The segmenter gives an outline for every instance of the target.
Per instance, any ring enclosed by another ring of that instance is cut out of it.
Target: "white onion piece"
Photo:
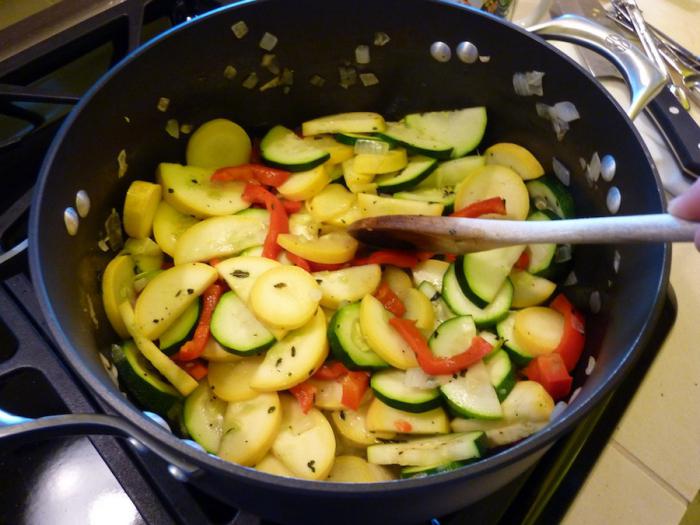
[[[379,84],[379,80],[374,73],[361,73],[359,76],[360,80],[364,87],[368,87]]]
[[[357,71],[352,67],[346,67],[342,66],[338,68],[340,83],[339,81],[340,86],[346,89],[352,86],[357,83]]]
[[[556,103],[553,107],[553,110],[557,117],[562,120],[566,122],[571,122],[579,119],[580,117],[579,113],[577,109],[574,104],[568,101],[564,101]]]
[[[160,97],[157,104],[157,109],[162,112],[166,112],[168,108],[171,100],[165,97]]]
[[[621,260],[621,255],[619,251],[615,250],[613,258],[613,269],[616,274],[619,272]]]
[[[577,276],[574,271],[571,271],[567,276],[564,282],[563,281],[563,286],[572,286],[578,283],[578,279]]]
[[[193,126],[190,124],[181,124],[180,128],[180,132],[183,134],[190,134],[193,130]]]
[[[123,149],[121,149],[117,157],[118,169],[117,177],[120,178],[126,174],[128,167],[126,151]]]
[[[542,81],[544,74],[543,72],[535,71],[528,71],[530,72],[518,73],[513,74],[513,85],[516,94],[520,96],[543,95]]]
[[[581,157],[579,158],[579,162],[581,169],[585,171],[587,167],[587,163],[585,159]]]
[[[354,149],[355,154],[373,154],[384,155],[388,153],[390,148],[389,144],[386,142],[378,140],[359,139],[355,142]]]
[[[256,73],[255,72],[251,72],[245,80],[243,81],[242,86],[247,89],[254,89],[258,82],[258,77]]]
[[[365,45],[358,45],[355,50],[355,59],[358,64],[370,64],[370,50],[369,46]]]
[[[259,47],[267,51],[272,51],[278,42],[278,38],[274,35],[270,33],[265,32],[259,43]]]
[[[433,389],[441,385],[436,378],[427,374],[419,367],[410,368],[405,371],[404,384],[409,387],[426,390]]]
[[[374,39],[373,44],[376,46],[381,47],[387,44],[390,40],[390,38],[388,34],[384,32],[376,32],[374,35]]]
[[[557,158],[553,157],[552,162],[553,171],[558,180],[565,186],[569,187],[570,183],[570,172],[568,168],[560,161]]]
[[[479,56],[479,61],[483,63],[487,63],[490,62],[491,58],[490,56]]]
[[[564,401],[558,401],[555,405],[550,415],[550,421],[555,421],[561,416],[568,406],[568,404]]]
[[[570,398],[568,402],[570,404],[572,404],[581,391],[581,387],[579,387],[575,389]]]
[[[234,78],[237,74],[237,70],[234,66],[230,65],[227,65],[225,69],[223,74],[226,79],[230,80]]]
[[[596,362],[595,358],[593,356],[589,356],[589,357],[586,369],[585,368],[585,373],[587,376],[591,375],[591,374],[595,368]]]
[[[589,305],[591,312],[595,314],[599,313],[602,305],[601,302],[601,297],[600,292],[595,291],[590,294],[589,300]]]
[[[316,74],[314,74],[309,80],[310,84],[316,87],[321,87],[325,84],[326,80],[322,77]]]
[[[591,184],[595,183],[599,179],[601,172],[601,161],[598,153],[594,152],[589,163],[588,164],[586,170],[586,175],[587,179]]]
[[[175,139],[179,139],[180,132],[179,129],[179,122],[175,119],[169,119],[166,123],[165,130],[168,135]]]
[[[236,37],[236,38],[241,39],[248,33],[248,29],[247,24],[243,21],[238,21],[231,26],[232,31]]]
[[[554,260],[555,263],[559,263],[564,262],[571,260],[572,256],[572,248],[570,244],[558,245],[555,251]]]

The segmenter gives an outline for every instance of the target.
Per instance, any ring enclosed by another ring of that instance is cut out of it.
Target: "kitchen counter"
[[[700,503],[700,391],[700,324],[697,319],[700,308],[700,255],[691,244],[676,244],[673,248],[671,283],[677,296],[678,312],[675,324],[596,464],[584,483],[562,522],[566,525],[603,524],[665,525],[698,523],[697,507]],[[638,0],[646,19],[695,52],[700,54],[700,0]],[[669,159],[660,153],[662,141],[643,121],[639,126],[661,173]],[[695,107],[692,114],[700,123],[700,109]]]

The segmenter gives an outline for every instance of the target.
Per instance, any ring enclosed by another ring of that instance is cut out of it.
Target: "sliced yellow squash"
[[[255,256],[240,256],[227,259],[216,265],[216,269],[222,279],[224,279],[229,286],[243,301],[247,303],[250,297],[250,293],[254,284],[258,277],[270,269],[280,266],[279,262],[265,257]]]
[[[210,182],[213,169],[208,169],[169,163],[160,163],[156,173],[157,182],[163,187],[163,199],[181,213],[190,215],[200,218],[232,214],[249,207],[251,205],[242,199],[242,193],[246,183],[240,181],[226,182]]]
[[[306,415],[302,412],[298,402],[291,396],[287,394],[281,394],[280,399],[282,410],[282,423],[278,434],[272,446],[272,453],[297,477],[313,480],[321,480],[326,478],[331,471],[335,457],[336,443],[332,428],[329,423],[320,411],[313,407]]]
[[[506,209],[506,215],[488,214],[483,217],[488,218],[503,218],[515,220],[525,220],[529,212],[529,195],[523,179],[510,168],[498,165],[487,165],[476,169],[456,187],[456,193],[454,205],[454,210],[459,210],[473,203],[490,198],[499,197],[505,199]]]
[[[148,339],[153,340],[157,338],[189,307],[206,288],[216,281],[218,275],[215,269],[208,265],[200,263],[188,263],[170,268],[160,273],[148,283],[136,301],[135,308],[136,323],[141,333]]]
[[[336,264],[348,262],[353,259],[358,246],[358,242],[346,232],[339,231],[337,232],[332,232],[322,235],[316,239],[306,239],[302,237],[291,234],[279,234],[277,237],[277,243],[286,250],[300,257],[313,262],[327,264]]]
[[[383,481],[394,479],[394,477],[388,469],[379,465],[371,464],[361,457],[348,455],[336,456],[333,467],[327,479],[332,482],[346,482],[367,483]]]
[[[119,311],[119,305],[126,300],[131,304],[135,301],[136,295],[134,288],[134,263],[130,255],[118,255],[109,262],[104,272],[102,280],[102,296],[104,309],[108,319],[113,328],[122,339],[128,338],[129,334]]]
[[[514,171],[524,180],[531,180],[542,176],[545,172],[542,166],[532,153],[525,148],[519,145],[511,143],[498,143],[488,147],[484,153],[486,164],[506,166]]]
[[[450,432],[449,420],[444,409],[440,407],[421,413],[414,413],[403,411],[390,407],[376,398],[370,404],[366,418],[366,423],[368,431],[398,432],[405,434],[442,434]]]
[[[320,286],[322,292],[321,305],[327,308],[336,309],[343,304],[354,302],[375,291],[380,282],[381,270],[380,266],[375,264],[358,266],[332,271],[322,271],[311,274]]]
[[[371,217],[385,215],[417,215],[438,216],[442,214],[444,207],[442,204],[409,200],[403,200],[390,197],[383,197],[360,192],[357,196],[357,201],[362,217]]]
[[[251,151],[251,141],[244,129],[230,120],[220,118],[206,122],[196,129],[188,141],[186,155],[188,165],[196,166],[209,169],[214,169],[242,164],[249,162]]]
[[[149,237],[151,233],[153,225],[154,217],[161,199],[162,190],[160,185],[140,180],[136,180],[131,183],[126,195],[123,212],[123,223],[124,229],[128,236],[136,239],[140,239]]]
[[[321,192],[330,181],[324,165],[323,164],[309,170],[294,173],[281,185],[277,189],[282,196],[288,199],[298,201],[310,199],[317,194]]]
[[[354,445],[363,446],[379,443],[383,440],[393,439],[396,434],[396,430],[385,432],[371,432],[367,429],[366,418],[370,403],[361,404],[357,411],[346,409],[337,410],[331,413],[331,418],[333,423],[341,436]]]
[[[355,196],[342,185],[334,183],[327,186],[321,191],[306,203],[306,207],[312,218],[318,222],[323,222],[338,216],[342,214],[350,208],[355,201]]]
[[[326,163],[328,165],[333,165],[341,163],[354,155],[354,151],[353,147],[336,141],[332,136],[326,135],[315,135],[303,139],[304,141],[317,148],[319,148],[329,153],[330,157]]]
[[[401,170],[407,166],[408,160],[406,150],[402,148],[396,148],[382,154],[370,153],[361,153],[355,156],[353,166],[354,170],[360,173],[375,174],[382,174],[395,172]]]
[[[229,402],[233,402],[244,401],[256,397],[259,392],[250,388],[250,380],[264,359],[262,356],[242,358],[235,362],[215,362],[209,363],[208,374],[208,380],[212,389],[219,398]]]
[[[541,277],[533,275],[526,271],[513,269],[509,277],[514,288],[511,306],[514,308],[523,308],[540,304],[549,298],[556,288],[556,283]]]
[[[175,249],[178,238],[190,227],[200,220],[190,215],[181,213],[164,201],[160,201],[153,222],[153,234],[156,241],[163,251],[172,257],[175,253]]]
[[[549,307],[533,306],[519,311],[515,314],[515,318],[513,330],[519,345],[529,354],[535,356],[553,352],[559,344],[564,332],[564,319],[562,314]]]
[[[321,117],[302,123],[302,134],[306,136],[330,133],[371,133],[384,131],[386,127],[384,119],[380,114],[369,112],[349,112]]]
[[[394,367],[404,370],[418,366],[415,355],[403,338],[390,326],[389,319],[394,316],[385,309],[380,301],[371,295],[366,295],[362,300],[360,310],[360,325],[362,333],[371,349],[383,359]]]
[[[266,353],[263,363],[259,365],[250,381],[251,388],[261,391],[276,391],[290,388],[302,382],[314,374],[317,369],[321,366],[328,355],[328,344],[326,334],[326,320],[322,309],[318,308],[312,319],[304,326],[287,334],[284,338],[273,345]]]

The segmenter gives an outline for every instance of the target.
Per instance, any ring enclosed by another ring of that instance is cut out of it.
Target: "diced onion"
[[[578,112],[573,104],[565,101],[566,102],[560,102],[552,106],[540,103],[536,103],[536,110],[539,117],[550,120],[558,140],[561,141],[564,137],[569,128],[569,122],[579,118]]]
[[[578,283],[578,279],[576,273],[572,270],[567,276],[563,283],[563,286],[572,286]]]
[[[280,77],[274,77],[269,81],[262,85],[259,89],[260,93],[279,86],[280,84]]]
[[[414,368],[410,368],[405,371],[404,382],[406,386],[414,388],[427,390],[436,388],[442,384],[438,377],[427,375],[419,366]]]
[[[566,166],[560,161],[556,158],[553,158],[552,161],[553,172],[557,178],[563,185],[568,187],[570,184],[570,172]]]
[[[322,77],[316,74],[315,74],[309,79],[309,83],[314,86],[318,87],[322,87],[325,83],[326,82],[325,78]]]
[[[572,248],[570,244],[565,244],[557,246],[554,256],[554,262],[557,263],[565,262],[571,260],[572,256]]]
[[[352,86],[357,83],[357,71],[352,67],[347,66],[342,66],[338,68],[340,83],[339,81],[340,86],[346,89]]]
[[[190,134],[193,130],[193,126],[190,124],[181,124],[180,128],[180,132],[183,134]]]
[[[355,154],[373,154],[384,155],[388,153],[390,149],[390,145],[386,142],[378,140],[359,139],[355,142],[354,149]]]
[[[601,297],[600,292],[595,291],[590,294],[589,300],[589,305],[591,312],[595,314],[599,313],[602,305],[601,302]]]
[[[374,73],[362,73],[359,75],[361,83],[364,85],[362,86],[368,87],[379,84],[379,80]]]
[[[261,62],[261,66],[268,70],[271,74],[275,75],[279,75],[280,71],[280,67],[276,55],[267,53],[263,55]]]
[[[165,130],[167,134],[176,139],[178,139],[180,134],[179,129],[179,122],[175,119],[169,119],[166,123]]]
[[[270,33],[265,32],[259,43],[259,47],[267,51],[272,51],[278,43],[278,38],[274,35]]]
[[[586,171],[586,177],[590,184],[594,183],[599,179],[601,172],[601,161],[598,153],[594,152],[589,163],[587,164]]]
[[[119,153],[117,157],[118,169],[118,178],[122,177],[126,174],[128,167],[126,152],[123,148]]]
[[[123,239],[121,221],[119,214],[116,209],[113,208],[110,214],[105,221],[106,241],[110,249],[115,252],[119,251],[123,245]]]
[[[613,269],[616,274],[619,272],[621,260],[621,255],[619,251],[615,250],[613,258]]]
[[[231,26],[232,31],[236,37],[236,38],[241,39],[248,33],[248,29],[247,24],[243,21],[238,21]]]
[[[568,402],[570,404],[572,404],[581,391],[581,387],[579,387],[575,389],[570,398]]]
[[[516,94],[520,96],[543,95],[542,81],[544,74],[543,72],[535,71],[528,71],[530,72],[518,73],[513,74],[513,85]]]
[[[491,58],[490,56],[479,56],[479,61],[483,63],[487,63],[490,62]]]
[[[280,85],[285,86],[289,86],[293,85],[294,81],[294,71],[287,68],[284,68],[281,75],[280,80]]]
[[[359,64],[370,64],[370,50],[369,46],[365,45],[358,45],[355,50],[355,61]]]
[[[234,66],[230,65],[227,65],[223,73],[225,78],[230,80],[234,78],[237,74],[237,70]]]
[[[589,356],[588,362],[585,371],[585,375],[589,376],[593,371],[595,369],[596,361],[594,357],[593,356]]]
[[[126,123],[130,124],[131,122],[130,118],[127,116],[125,116],[123,117]]]
[[[387,44],[390,40],[390,39],[389,35],[384,32],[376,32],[374,35],[374,40],[373,42],[375,46],[381,47]]]
[[[160,97],[157,104],[157,109],[162,112],[168,111],[167,110],[169,106],[170,100],[170,99],[164,97]]]
[[[245,80],[243,81],[242,86],[247,89],[254,89],[258,82],[258,77],[256,73],[255,72],[251,72]]]

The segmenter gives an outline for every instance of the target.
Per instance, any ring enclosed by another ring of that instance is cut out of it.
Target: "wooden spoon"
[[[518,221],[494,219],[480,219],[403,215],[378,216],[359,220],[349,226],[348,233],[364,243],[378,247],[446,253],[466,253],[486,250],[510,245],[537,243],[578,244],[661,242],[692,242],[700,226],[700,222],[686,221],[667,214],[641,215],[542,221]]]

